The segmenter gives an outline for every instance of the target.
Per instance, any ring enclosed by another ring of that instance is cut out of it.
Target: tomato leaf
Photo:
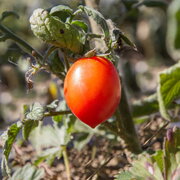
[[[29,120],[35,120],[39,121],[42,120],[42,119],[44,116],[45,109],[44,108],[41,104],[36,102],[37,103],[35,103],[28,107],[30,108],[25,107],[27,108],[26,109],[24,121]]]
[[[59,5],[54,7],[50,10],[50,15],[58,17],[61,21],[66,22],[67,18],[71,16],[72,16],[73,11],[70,7],[63,5]]]
[[[62,21],[58,18],[52,15],[47,11],[43,9],[39,8],[35,10],[30,18],[30,22],[31,28],[33,32],[36,36],[44,41],[53,45],[56,47],[62,48],[68,50],[69,50],[74,53],[80,53],[84,50],[84,46],[86,42],[86,39],[84,31],[76,28],[68,22],[67,23]]]
[[[85,22],[78,20],[74,20],[70,23],[73,25],[84,30],[84,32],[86,32],[87,34],[88,30],[88,26]]]
[[[163,117],[169,120],[171,119],[167,111],[167,109],[176,98],[180,97],[180,62],[166,70],[161,73],[160,72],[159,79],[159,84],[157,92],[158,96],[159,108],[161,113]]]
[[[128,171],[124,171],[115,176],[117,177],[114,179],[119,180],[130,180],[134,179],[139,180],[149,179],[157,180],[172,179],[179,179],[180,177],[179,171],[180,165],[180,130],[179,128],[175,128],[173,129],[169,129],[166,136],[164,143],[163,150],[159,150],[157,151],[153,154],[143,153],[136,157],[134,159],[132,162],[132,166],[130,167]]]
[[[58,54],[58,50],[55,51],[53,51],[49,56],[47,61],[48,65],[49,68],[51,72],[58,76],[60,79],[64,79],[65,67],[63,63],[62,58],[61,60]]]
[[[132,180],[133,176],[133,174],[132,173],[128,171],[124,171],[124,172],[119,173],[121,174],[116,175],[115,180]],[[143,179],[138,179],[136,176],[136,180],[141,180]]]
[[[56,101],[55,99],[54,101],[45,107],[49,110],[55,110],[58,106],[59,102],[60,101],[56,99]]]
[[[32,130],[38,126],[39,122],[40,121],[32,120],[27,120],[24,124],[22,131],[23,129],[23,136],[25,140],[27,140]]]
[[[12,148],[12,146],[16,138],[16,137],[21,129],[22,127],[22,123],[20,122],[18,122],[14,124],[9,127],[1,136],[2,141],[4,145],[3,148],[3,155],[1,165],[3,175],[10,175],[10,170],[8,166],[8,158]]]
[[[167,48],[170,54],[174,59],[179,60],[180,56],[180,5],[179,0],[173,0],[171,4],[169,5],[168,10],[168,17],[167,34],[167,43],[168,47]]]
[[[165,177],[167,177],[167,179],[178,179],[180,178],[180,174],[178,173],[180,169],[179,170],[180,166],[180,129],[175,127],[174,129],[169,129],[167,132],[167,136],[164,143],[164,163]]]
[[[94,9],[91,8],[86,6],[79,6],[79,10],[80,9],[87,15],[91,17],[95,20],[98,25],[100,25],[104,33],[106,39],[109,39],[109,35],[110,35],[108,26],[106,21],[102,14]]]
[[[138,117],[154,113],[158,111],[159,107],[157,98],[157,94],[153,94],[155,95],[152,95],[141,100],[138,100],[134,102],[132,107],[133,109],[133,113],[132,111],[133,117]]]
[[[45,172],[43,168],[38,168],[32,165],[30,165],[29,163],[24,166],[19,168],[15,171],[13,175],[10,179],[11,180],[18,180],[22,179],[31,180],[37,180],[41,179],[45,176]]]
[[[54,123],[53,126],[49,125],[45,126],[38,126],[38,128],[34,129],[32,133],[30,135],[30,141],[35,149],[39,152],[38,155],[39,156],[37,160],[35,162],[36,165],[45,160],[49,162],[50,165],[51,163],[55,157],[56,157],[60,158],[62,149],[61,146],[66,146],[69,142],[71,138],[71,134],[67,133],[67,128],[64,126],[59,127],[57,123]],[[38,140],[41,139],[41,141]]]
[[[39,122],[40,121],[42,120],[44,116],[45,108],[43,107],[38,103],[35,103],[30,106],[25,105],[24,107],[24,111],[25,117],[23,120],[23,126],[22,131],[24,139],[26,139],[27,140],[31,132],[34,128],[38,126]]]

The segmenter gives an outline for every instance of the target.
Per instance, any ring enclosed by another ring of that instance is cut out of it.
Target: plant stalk
[[[42,64],[41,60],[43,59],[43,56],[37,51],[33,48],[26,42],[15,34],[10,30],[1,24],[0,25],[0,30],[5,33],[6,39],[11,39],[18,43],[19,44],[26,49],[28,53],[32,54],[32,52],[35,52],[35,56],[40,60],[38,61],[41,65]]]
[[[53,112],[52,110],[52,112],[48,112],[44,113],[44,117],[53,116],[63,115],[67,114],[71,114],[72,112],[68,110],[64,111],[57,111]]]
[[[64,160],[66,171],[67,175],[67,179],[70,180],[71,180],[71,176],[69,162],[67,152],[66,146],[62,146],[63,150],[62,152]]]
[[[142,150],[140,142],[137,135],[133,120],[131,114],[131,113],[127,99],[127,98],[124,87],[123,82],[122,84],[121,95],[121,99],[117,110],[115,114],[116,118],[117,125],[119,134],[120,137],[124,140],[125,146],[129,151],[135,154],[138,154],[142,152]]]

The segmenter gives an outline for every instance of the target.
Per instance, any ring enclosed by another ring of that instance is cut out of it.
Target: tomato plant
[[[179,0],[168,1],[162,0],[135,0],[131,2],[127,0],[103,1],[84,0],[80,1],[67,1],[67,6],[63,3],[57,6],[47,7],[34,9],[30,18],[25,16],[23,23],[16,22],[12,23],[12,18],[22,17],[13,11],[4,11],[3,3],[0,8],[5,12],[0,15],[0,50],[0,75],[0,162],[1,166],[0,179],[31,179],[35,180],[44,179],[96,179],[123,179],[127,180],[134,179],[179,179],[180,173],[180,128],[180,61],[176,62],[180,57],[180,18],[179,14],[180,8]],[[20,31],[19,25],[26,25],[27,17],[30,23],[26,28],[31,28],[32,32],[29,37],[25,32],[31,32],[27,29]],[[22,7],[22,15],[29,15],[33,8]],[[5,121],[14,123],[4,131]],[[164,65],[168,69],[159,73]],[[11,1],[6,4],[16,8]],[[13,40],[7,43],[1,45],[5,40]],[[23,38],[15,34],[16,29]],[[126,32],[132,38],[133,42],[127,37]],[[22,115],[19,109],[22,105],[23,109]],[[32,33],[39,39],[32,38]],[[93,54],[102,54],[97,57]],[[29,105],[30,98],[33,103]],[[120,170],[119,175],[114,176]],[[167,128],[167,135],[164,137]],[[129,157],[130,153],[135,154]],[[34,42],[35,47],[31,46]],[[26,41],[30,40],[30,44]]]
[[[90,58],[82,58],[78,60],[73,64],[69,70],[65,79],[64,88],[64,92],[66,101],[69,107],[74,114],[82,121],[93,128],[99,124],[103,122],[112,116],[115,111],[120,100],[121,85],[118,73],[113,64],[106,58],[100,57],[95,56]]]

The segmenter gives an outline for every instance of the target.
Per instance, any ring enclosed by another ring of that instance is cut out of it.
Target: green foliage
[[[22,127],[22,123],[20,122],[18,122],[12,125],[1,135],[1,139],[2,139],[4,145],[3,148],[3,155],[1,164],[1,168],[4,175],[10,175],[10,170],[8,166],[8,158],[12,148],[12,146],[18,134]]]
[[[110,36],[109,29],[107,23],[105,19],[102,15],[102,14],[97,11],[96,10],[86,6],[79,6],[79,10],[80,9],[89,16],[93,18],[98,25],[100,25],[104,33],[106,39],[109,39],[109,34]]]
[[[168,8],[168,18],[167,35],[167,47],[170,54],[174,59],[179,60],[180,56],[179,49],[180,51],[180,5],[179,0],[173,0],[169,7]]]
[[[114,29],[112,33],[112,37],[111,37],[113,42],[116,43],[120,40],[124,40],[122,41],[127,45],[131,46],[132,48],[136,48],[135,44],[125,35],[124,34],[124,33],[119,30],[121,29],[116,29],[118,28]]]
[[[23,179],[30,180],[39,180],[44,177],[45,173],[43,168],[38,168],[32,165],[28,164],[24,165],[26,166],[20,167],[16,170],[11,178],[8,179],[11,180],[22,180],[20,179],[25,180]]]
[[[40,53],[38,57],[43,61],[42,66],[52,73],[56,75],[63,81],[67,69],[65,60],[60,59],[58,52],[59,47],[65,55],[72,55],[73,59],[75,57],[84,55],[85,51],[89,50],[87,45],[88,41],[88,37],[101,38],[105,41],[113,58],[116,56],[119,62],[119,56],[114,53],[117,46],[121,46],[119,42],[120,41],[134,49],[136,48],[133,42],[125,36],[123,32],[117,28],[113,29],[111,34],[106,20],[101,13],[91,8],[84,6],[79,6],[78,10],[74,12],[71,8],[63,5],[59,5],[47,10],[41,9],[36,9],[30,18],[31,28],[36,37],[52,45],[47,54],[43,58]],[[60,158],[71,140],[74,136],[73,142],[76,149],[82,149],[89,141],[94,133],[100,133],[97,129],[93,130],[87,127],[76,119],[75,115],[68,114],[66,104],[62,101],[56,100],[49,105],[43,107],[38,103],[28,106],[24,106],[24,119],[20,122],[14,124],[1,136],[4,140],[4,146],[3,157],[1,166],[4,174],[10,175],[10,170],[8,166],[8,158],[14,141],[21,129],[25,140],[29,140],[37,151],[38,155],[37,159],[33,162],[36,167],[44,160],[51,165],[55,158]],[[178,178],[180,159],[180,133],[178,129],[170,132],[164,143],[164,150],[160,150],[152,155],[145,153],[141,155],[134,161],[130,170],[120,173],[116,179],[132,179],[134,178],[138,180],[148,178],[160,180],[167,176],[168,180],[175,177]],[[162,116],[167,119],[171,119],[167,111],[169,107],[172,107],[174,101],[180,97],[180,62],[178,64],[162,72],[159,77],[159,86],[156,94],[135,103],[134,102],[132,113],[134,117],[138,117],[156,112],[160,109]],[[168,43],[171,53],[175,54],[179,54],[180,44],[180,32],[179,28],[180,16],[180,11],[179,0],[174,0],[168,9],[169,18],[168,27]],[[19,168],[13,175],[12,179],[39,179],[43,177],[44,171],[28,164],[22,168]],[[122,0],[126,7],[134,9],[143,5],[147,7],[159,7],[166,8],[168,4],[164,1],[148,0],[139,1]],[[18,42],[27,49],[30,54],[34,49],[15,35],[7,28],[0,24],[0,29],[2,33],[0,40],[12,39]],[[102,29],[104,35],[91,34],[88,25],[81,20],[83,12],[89,17],[92,17],[95,21]],[[53,125],[49,125],[43,126],[42,122],[43,118],[49,116],[53,116]],[[2,13],[1,21],[11,15],[18,17],[16,13],[9,11]],[[140,123],[146,121],[141,119],[135,119]],[[113,124],[111,130],[115,129]],[[109,43],[112,43],[110,48]],[[105,133],[100,132],[104,135]]]
[[[39,155],[38,156],[37,160],[35,161],[35,165],[37,165],[41,162],[45,160],[46,160],[46,162],[50,164],[53,162],[54,158],[60,158],[62,154],[63,149],[62,146],[66,146],[69,142],[71,138],[71,133],[68,132],[68,127],[67,127],[63,125],[59,127],[57,123],[54,123],[53,126],[49,125],[45,126],[39,126],[38,128],[34,129],[30,136],[30,141],[37,151]],[[41,141],[38,140],[41,139]]]
[[[168,180],[175,179],[179,179],[180,177],[180,173],[179,175],[180,169],[180,129],[175,128],[173,129],[169,129],[167,133],[167,137],[165,139],[164,146],[163,150],[156,151],[154,154],[150,155],[146,153],[139,155],[137,159],[135,159],[132,163],[132,167],[127,171],[119,172],[121,173],[116,176],[116,180],[133,180],[131,179],[138,180],[150,179],[155,180],[162,180],[166,179]]]
[[[79,28],[83,29],[86,34],[88,31],[88,26],[85,22],[78,20],[74,20],[70,23],[73,25],[77,27],[78,28]]]
[[[133,117],[139,117],[147,114],[143,114],[145,113],[150,114],[156,112],[157,112],[157,111],[159,107],[158,105],[157,94],[155,94],[153,95],[138,101],[134,102],[133,107]]]
[[[50,15],[58,17],[61,21],[66,22],[67,18],[72,17],[73,10],[67,6],[61,5],[57,5],[59,6],[52,7],[52,9],[50,11]]]
[[[35,120],[27,120],[24,124],[22,131],[23,129],[23,136],[25,140],[27,140],[31,132],[34,128],[38,126],[39,122]]]
[[[30,18],[31,29],[36,36],[44,41],[53,45],[57,47],[62,48],[68,49],[76,53],[80,53],[83,51],[83,47],[85,44],[85,35],[84,31],[80,31],[80,30],[75,28],[74,26],[69,23],[63,22],[63,19],[59,19],[62,17],[65,17],[69,11],[64,11],[58,6],[56,10],[54,6],[54,10],[52,12],[52,14],[45,10],[40,8],[35,10]],[[59,17],[59,13],[62,14],[66,14],[63,16]]]
[[[23,120],[23,128],[22,130],[24,139],[26,139],[27,140],[31,131],[36,127],[38,126],[40,120],[41,121],[43,119],[45,110],[39,103],[35,103],[30,106],[29,107],[25,105],[24,108],[24,114],[25,116]]]
[[[60,59],[58,54],[58,50],[56,50],[52,52],[48,57],[48,58],[47,62],[49,70],[54,74],[61,79],[64,79],[65,75],[65,67],[62,61],[62,59]]]
[[[157,92],[158,90],[158,98],[160,111],[163,117],[169,120],[171,119],[167,111],[167,109],[176,98],[180,97],[180,63],[177,63],[177,64],[162,72],[159,76],[159,86]]]
[[[25,117],[23,121],[25,122],[25,121],[29,120],[33,120],[38,121],[42,120],[42,119],[44,115],[45,110],[43,106],[39,103],[36,102],[30,106],[29,105],[28,109],[26,105],[25,110]]]

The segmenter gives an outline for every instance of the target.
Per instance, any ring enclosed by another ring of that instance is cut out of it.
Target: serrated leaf
[[[46,106],[48,110],[55,110],[58,106],[59,100],[55,99],[57,100],[54,100],[53,102]]]
[[[3,149],[3,155],[1,165],[2,171],[4,175],[10,175],[10,170],[8,166],[8,158],[12,148],[12,146],[16,138],[16,137],[21,129],[22,127],[22,123],[20,122],[18,122],[12,125],[2,134],[3,144],[4,144]]]
[[[167,49],[172,57],[176,60],[179,60],[180,56],[180,5],[179,0],[173,0],[169,6],[168,7],[167,15],[168,15],[167,32]]]
[[[22,130],[24,139],[27,140],[32,130],[38,126],[39,122],[40,121],[32,120],[27,120],[24,124],[24,125]]]
[[[66,22],[67,18],[71,16],[73,12],[73,11],[70,7],[63,5],[59,5],[54,7],[50,10],[50,15],[58,17],[61,21]]]
[[[71,134],[67,133],[67,130],[65,126],[58,127],[58,126],[55,122],[53,126],[49,125],[36,128],[30,135],[30,141],[35,149],[37,150],[39,158],[35,161],[35,163],[36,165],[40,163],[45,160],[49,164],[51,164],[56,156],[57,158],[61,157],[62,152],[62,146],[66,146],[69,142],[71,138]]]
[[[73,25],[84,30],[84,32],[86,32],[87,34],[88,30],[88,26],[85,22],[78,20],[74,20],[70,23]]]
[[[87,13],[85,14],[93,18],[98,25],[100,25],[104,33],[106,39],[109,39],[109,35],[110,35],[108,26],[106,21],[102,14],[94,9],[91,8],[86,6],[79,6],[79,10],[80,8],[83,12]]]
[[[30,138],[29,138],[32,144],[35,148],[39,150],[40,149],[51,147],[60,147],[61,145],[65,145],[69,142],[70,138],[70,134],[67,133],[65,126],[60,127],[59,128],[55,122],[53,126],[49,125],[45,126],[43,126],[38,129],[39,128],[34,129],[34,131],[30,134]],[[41,139],[41,141],[38,140]]]
[[[13,175],[9,180],[26,180],[24,179],[29,180],[38,180],[42,179],[45,175],[45,172],[43,168],[38,168],[32,165],[28,164],[26,164],[26,165],[17,169]]]
[[[2,21],[6,18],[10,16],[14,16],[15,18],[19,19],[19,16],[16,12],[12,11],[4,11],[2,14],[0,21]]]
[[[37,158],[33,164],[37,166],[41,163],[41,162],[46,161],[47,164],[48,162],[48,165],[51,165],[53,162],[55,158],[60,158],[62,154],[61,151],[61,147],[52,147],[54,148],[49,148],[45,150],[43,150],[43,151],[39,157]]]
[[[180,130],[179,128],[175,128],[173,129],[169,129],[167,135],[167,136],[164,143],[164,161],[165,177],[167,177],[167,179],[171,179],[172,176],[174,172],[175,172],[179,165],[180,153]]]
[[[28,111],[26,111],[24,121],[31,120],[35,120],[39,121],[42,120],[42,119],[44,116],[45,109],[44,108],[41,104],[36,102],[37,103],[35,103],[30,106]]]
[[[56,47],[63,48],[61,49],[69,50],[74,53],[83,53],[86,40],[85,32],[76,28],[68,22],[67,23],[62,21],[58,18],[57,17],[52,15],[47,11],[43,9],[39,8],[35,10],[30,18],[30,22],[31,28],[34,34],[39,38],[47,43],[49,43]]]
[[[160,72],[159,79],[159,83],[158,90],[157,90],[159,106],[161,114],[163,117],[169,120],[171,119],[168,113],[167,114],[167,109],[166,109],[176,98],[180,97],[180,62],[172,67],[166,70],[161,73]]]
[[[168,129],[167,136],[164,143],[163,150],[159,150],[154,154],[150,155],[146,153],[141,154],[133,160],[132,164],[132,168],[131,166],[128,171],[121,172],[116,176],[116,180],[122,180],[124,177],[124,180],[130,180],[135,179],[140,180],[149,179],[147,178],[154,180],[163,180],[165,179],[170,180],[176,177],[177,177],[177,180],[178,180],[180,169],[180,129],[176,127],[176,128],[172,129]]]

